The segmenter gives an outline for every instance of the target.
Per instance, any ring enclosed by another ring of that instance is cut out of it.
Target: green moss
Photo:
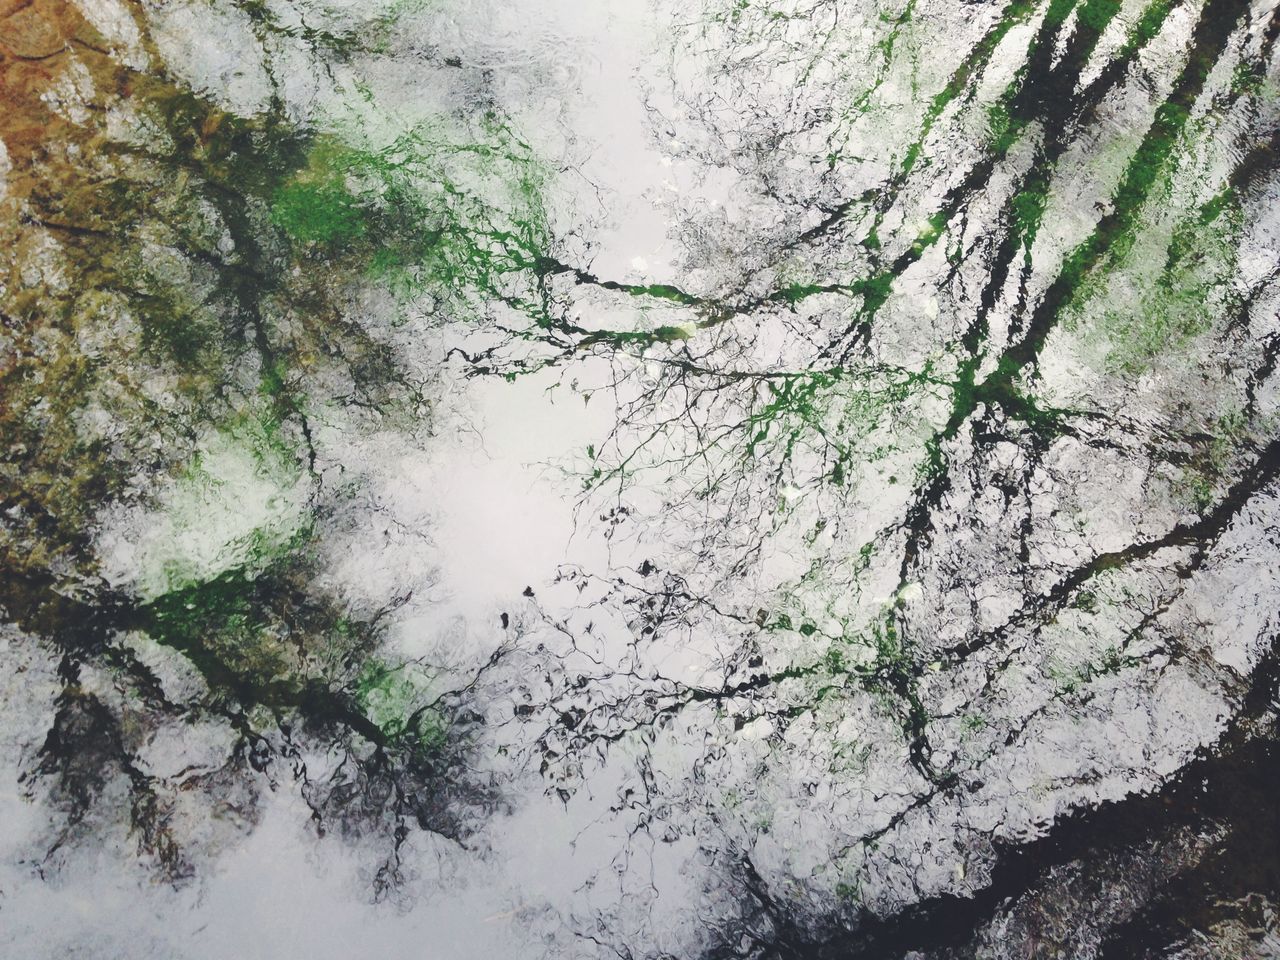
[[[1183,351],[1189,343],[1235,309],[1240,298],[1234,287],[1242,216],[1235,199],[1224,193],[1210,201],[1202,210],[1185,218],[1173,232],[1159,273],[1151,277],[1152,264],[1146,264],[1139,258],[1120,267],[1115,276],[1131,278],[1113,305],[1105,307],[1096,325],[1109,342],[1108,364],[1131,376],[1146,369],[1155,357]],[[1141,293],[1135,297],[1132,292],[1136,287]]]
[[[1104,30],[1119,11],[1121,7],[1119,0],[1089,0],[1080,8],[1077,15],[1080,25],[1093,31],[1100,33]]]
[[[338,175],[322,180],[297,180],[284,186],[277,192],[271,211],[272,221],[294,239],[304,243],[339,244],[363,235],[366,229],[365,215]]]
[[[1223,484],[1231,475],[1239,450],[1266,435],[1266,425],[1251,424],[1240,410],[1231,410],[1214,419],[1208,430],[1209,438],[1195,453],[1173,485],[1173,494],[1199,513],[1214,503]]]
[[[1001,100],[987,107],[987,127],[990,140],[990,149],[996,157],[1003,157],[1017,141],[1025,128],[1025,123],[1010,116],[1007,102]]]
[[[856,881],[842,881],[836,884],[835,891],[836,898],[846,904],[855,904],[860,902],[861,898],[861,888],[859,883]]]
[[[1047,199],[1047,184],[1028,183],[1012,199],[1011,204],[1013,220],[1013,227],[1022,242],[1029,245],[1035,240],[1045,208]]]
[[[389,739],[412,742],[415,747],[432,750],[442,745],[446,736],[446,727],[442,715],[428,705],[428,695],[433,679],[429,671],[414,663],[392,665],[372,659],[365,664],[355,686],[355,699],[363,712]]]
[[[1155,0],[1146,6],[1132,30],[1128,41],[1120,56],[1127,59],[1134,50],[1151,42],[1158,35],[1174,5],[1174,0]]]
[[[183,653],[214,687],[233,694],[247,706],[277,699],[270,691],[273,687],[300,688],[302,684],[294,666],[295,658],[281,631],[275,628],[262,592],[265,584],[239,570],[232,570],[212,579],[169,592],[148,604],[143,610],[145,629],[157,641]]]
[[[1056,683],[1056,696],[1061,697],[1071,696],[1081,691],[1098,678],[1116,674],[1124,669],[1141,665],[1142,661],[1137,658],[1126,655],[1121,648],[1113,645],[1100,650],[1093,658],[1073,667],[1055,663],[1048,668],[1048,677]]]
[[[283,438],[279,423],[266,416],[245,412],[205,436],[185,468],[158,496],[156,508],[146,515],[146,525],[136,534],[134,589],[147,600],[206,581],[228,570],[240,569],[250,576],[283,560],[310,540],[310,520],[304,501],[303,475],[294,446]]]
[[[529,316],[535,329],[546,324],[537,290],[538,272],[549,244],[542,198],[544,173],[527,148],[496,115],[490,113],[478,125],[478,140],[467,141],[451,122],[426,121],[385,143],[373,144],[357,129],[313,141],[302,166],[272,194],[271,220],[291,241],[339,259],[334,265],[388,286],[402,299],[430,297],[459,309],[504,301]],[[657,285],[641,290],[646,296],[681,301],[688,299],[674,288]]]

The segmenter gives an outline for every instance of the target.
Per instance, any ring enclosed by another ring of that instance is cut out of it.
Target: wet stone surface
[[[0,954],[27,958],[872,958],[876,960],[1280,957],[1280,169],[1280,6],[1241,0],[848,1],[569,0],[0,0],[0,767]]]

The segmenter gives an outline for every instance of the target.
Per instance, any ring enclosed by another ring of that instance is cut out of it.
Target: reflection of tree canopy
[[[571,685],[549,715],[548,754],[566,772],[624,739],[651,756],[640,775],[651,819],[680,795],[724,827],[749,868],[745,896],[788,915],[789,933],[766,911],[763,927],[803,942],[805,925],[841,909],[847,918],[984,882],[984,836],[1011,841],[1041,832],[1060,810],[1165,780],[1177,759],[1125,756],[1125,741],[1152,738],[1177,758],[1219,735],[1216,705],[1200,721],[1161,716],[1154,731],[1124,725],[1127,690],[1168,702],[1234,704],[1250,688],[1249,669],[1205,666],[1231,622],[1204,610],[1205,592],[1245,539],[1266,528],[1277,462],[1273,413],[1260,392],[1275,367],[1275,257],[1255,261],[1274,187],[1273,14],[1238,7],[1048,3],[986,8],[966,24],[967,46],[946,42],[955,22],[910,6],[892,15],[841,5],[737,6],[691,25],[680,52],[706,56],[682,68],[669,125],[693,162],[738,170],[757,202],[733,212],[681,208],[691,275],[718,278],[664,294],[662,320],[642,337],[593,333],[581,341],[640,353],[642,364],[615,364],[620,426],[589,458],[589,486],[601,490],[615,538],[645,514],[644,543],[682,543],[683,551],[602,585],[580,622],[557,627],[581,632],[609,602],[628,608],[636,642],[620,664]],[[1062,761],[1045,742],[1083,713],[1112,724],[1071,746],[1083,755]],[[720,660],[694,680],[661,667],[687,645]],[[651,757],[695,743],[692,783]],[[1026,776],[1051,798],[1033,811],[1010,802]],[[918,863],[925,842],[947,846],[933,867]],[[1251,636],[1247,662],[1272,654]],[[877,40],[847,48],[864,23]]]
[[[300,780],[319,824],[385,822],[398,847],[406,820],[456,838],[466,834],[467,807],[488,803],[486,786],[468,781],[457,753],[473,714],[429,666],[383,658],[379,621],[407,597],[362,613],[325,594],[316,549],[343,530],[343,502],[352,495],[324,438],[335,430],[431,430],[431,373],[398,354],[391,335],[361,322],[354,297],[359,283],[372,281],[431,298],[439,315],[500,295],[512,254],[538,241],[536,172],[493,113],[451,128],[422,126],[346,139],[297,125],[278,96],[258,116],[240,117],[170,77],[137,9],[138,53],[125,55],[71,10],[49,4],[20,14],[54,31],[61,51],[14,66],[31,88],[8,123],[7,233],[13,243],[5,314],[11,352],[4,374],[6,439],[5,609],[23,629],[46,637],[61,658],[62,693],[36,772],[51,775],[74,828],[123,781],[140,847],[176,877],[188,870],[172,821],[192,789],[252,821],[252,791],[284,774]],[[226,743],[226,763],[210,772],[157,779],[135,755],[140,731],[174,725],[215,726]],[[95,560],[104,506],[108,517],[142,509],[142,521],[124,532],[140,568],[120,580]],[[378,36],[379,18],[348,25],[346,34],[304,31],[313,56],[365,56],[353,38]],[[158,643],[165,671],[176,661],[196,672],[198,689],[175,698],[146,656]],[[68,63],[86,78],[73,102],[41,98],[41,85]],[[266,7],[246,4],[266,45],[284,29]],[[202,544],[206,524],[229,523],[234,539]],[[246,501],[246,484],[268,488],[259,518]]]
[[[694,170],[731,172],[745,200],[724,207],[670,200],[684,254],[679,282],[627,282],[595,273],[578,237],[554,235],[555,177],[462,57],[413,49],[454,108],[410,123],[383,109],[359,71],[401,51],[396,7],[349,21],[243,2],[273,93],[260,112],[241,116],[167,66],[138,8],[136,52],[53,4],[30,7],[60,38],[16,63],[4,227],[11,251],[5,293],[3,607],[59,659],[57,712],[29,783],[64,804],[68,820],[49,853],[92,826],[96,805],[127,804],[139,847],[175,879],[191,871],[180,823],[194,796],[247,825],[261,786],[296,779],[320,826],[383,837],[392,849],[377,883],[395,884],[408,824],[461,840],[501,801],[501,783],[474,754],[495,747],[537,770],[565,804],[621,751],[630,771],[613,808],[630,840],[698,835],[738,903],[708,936],[709,948],[756,955],[987,883],[995,847],[1041,837],[1064,812],[1160,786],[1203,746],[1244,743],[1273,650],[1204,604],[1216,581],[1250,604],[1274,489],[1275,254],[1268,245],[1274,184],[1276,11],[1245,4],[1051,0],[951,7],[909,3],[720,3],[678,18],[669,90],[654,90],[651,117]],[[581,512],[630,562],[610,570],[563,570],[465,676],[390,655],[382,631],[411,590],[358,610],[325,587],[323,549],[344,535],[362,479],[341,438],[377,430],[430,434],[449,376],[514,378],[551,373],[578,393],[616,405],[616,425],[568,468],[581,489]],[[142,731],[199,728],[225,753],[225,763],[166,777],[147,772]],[[302,122],[283,89],[301,61],[344,107]],[[183,554],[163,534],[197,529],[209,515],[241,515],[233,539]],[[221,492],[243,473],[270,488],[270,523]],[[133,544],[136,566],[120,574],[101,548],[109,534]]]

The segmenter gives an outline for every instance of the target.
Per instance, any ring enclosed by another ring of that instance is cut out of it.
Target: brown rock
[[[57,53],[63,49],[66,41],[60,30],[34,6],[27,6],[13,13],[0,22],[0,46],[16,57],[27,59],[42,59]]]
[[[32,0],[0,0],[0,19],[6,18],[20,10],[28,7],[32,5]]]

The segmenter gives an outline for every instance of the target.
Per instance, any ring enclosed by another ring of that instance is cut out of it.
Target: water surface
[[[1280,957],[1277,704],[1280,607],[1279,6],[1230,0],[700,0],[372,0],[0,0],[0,646],[1,650],[0,952],[26,958],[885,958]]]

